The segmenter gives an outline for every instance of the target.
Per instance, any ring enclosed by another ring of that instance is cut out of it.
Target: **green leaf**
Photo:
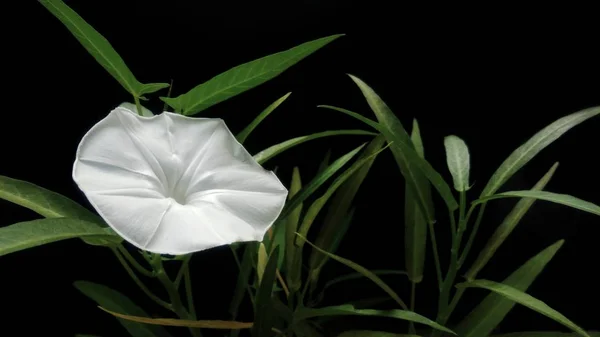
[[[417,185],[415,173],[421,171],[431,182],[445,202],[449,210],[454,210],[458,208],[458,204],[455,199],[450,188],[439,173],[425,160],[419,157],[411,143],[407,133],[401,123],[376,93],[361,80],[351,75],[350,75],[354,82],[358,85],[378,119],[379,123],[375,124],[371,121],[366,119],[358,114],[342,109],[336,108],[336,110],[350,115],[374,127],[385,136],[388,142],[393,142],[392,151],[401,171],[407,182],[418,196],[419,206],[426,215],[429,223],[434,221],[434,215],[425,209],[426,205],[424,192]]]
[[[268,116],[280,105],[292,94],[289,92],[271,104],[264,110],[241,132],[236,137],[239,142],[243,144],[252,131]]]
[[[262,279],[268,259],[268,255],[266,251],[265,245],[261,242],[259,245],[258,253],[257,268],[256,268],[259,285],[262,281]]]
[[[355,272],[335,278],[328,281],[323,287],[320,293],[317,297],[319,302],[324,298],[324,294],[326,290],[335,285],[342,282],[358,279],[364,278],[366,276],[359,272]],[[401,275],[408,276],[408,273],[404,271],[392,270],[373,270],[372,273],[379,276],[396,275]]]
[[[316,176],[293,197],[284,207],[278,219],[285,219],[299,205],[316,191],[321,186],[355,156],[365,145],[365,143],[339,158],[330,165],[320,174]]]
[[[536,199],[532,198],[522,198],[514,207],[510,213],[506,216],[501,224],[497,228],[486,244],[469,270],[465,275],[467,280],[473,280],[481,269],[486,265],[498,249],[519,223],[523,217],[533,205]],[[554,174],[558,166],[558,161],[550,169],[536,184],[532,189],[535,191],[543,190]]]
[[[495,293],[491,293],[459,323],[455,330],[460,337],[488,337],[514,306],[514,302]],[[526,291],[563,245],[564,240],[559,240],[530,259],[503,281],[502,283],[512,287],[520,291]]]
[[[257,250],[257,242],[249,242],[244,245],[244,250],[241,263],[236,285],[229,308],[229,312],[232,316],[234,320],[237,317],[238,311],[244,296],[245,291],[248,289],[248,282],[250,275],[252,271],[252,263],[253,257]]]
[[[297,292],[301,286],[301,270],[302,257],[297,254],[299,248],[294,244],[295,238],[295,232],[297,231],[303,207],[303,203],[301,201],[291,212],[286,218],[282,218],[286,226],[286,242],[285,247],[286,269],[286,279],[288,287],[291,293]],[[300,173],[298,167],[294,167],[292,175],[292,180],[288,196],[288,201],[293,199],[302,190],[302,183]]]
[[[91,299],[99,305],[109,310],[136,316],[145,317],[149,317],[149,315],[124,295],[106,286],[86,281],[77,281],[73,284],[78,290]],[[123,319],[117,318],[122,325],[129,333],[133,337],[169,337],[170,335],[163,327],[138,323]]]
[[[405,190],[405,263],[409,278],[414,283],[418,283],[422,281],[426,253],[428,225],[427,219],[419,207],[417,197],[410,184],[406,183]],[[430,183],[424,175],[419,172],[415,172],[415,176],[418,186],[421,186],[425,199],[426,204],[425,207],[429,210],[430,214],[434,214],[434,210]],[[424,159],[424,148],[417,120],[414,118],[411,136],[411,140],[419,157]]]
[[[74,201],[62,195],[28,182],[11,178],[4,176],[0,176],[0,198],[29,209],[47,218],[59,218],[63,217],[76,218],[106,226],[100,217],[91,212],[87,209]]]
[[[348,216],[352,202],[375,160],[371,155],[378,152],[384,144],[385,140],[380,134],[370,142],[361,154],[358,159],[360,161],[366,158],[370,158],[355,172],[339,188],[332,200],[324,220],[323,225],[316,239],[315,244],[331,252],[336,252],[334,246],[345,234],[349,223]],[[326,256],[313,250],[310,256],[309,264],[311,271],[311,283],[316,284],[320,270],[327,260]]]
[[[72,218],[94,223],[99,227],[104,228],[106,237],[96,237],[86,236],[81,238],[86,244],[103,246],[121,242],[122,238],[118,235],[98,216],[74,201],[62,195],[26,181],[14,179],[4,176],[0,176],[0,198],[31,210],[42,216],[49,218]]]
[[[446,153],[447,164],[450,172],[453,178],[454,187],[457,191],[462,192],[467,191],[469,187],[470,157],[469,151],[467,146],[463,140],[456,136],[451,135],[444,138],[444,142]]]
[[[299,237],[311,246],[318,251],[356,271],[362,274],[376,284],[383,290],[393,299],[404,309],[407,310],[407,307],[403,300],[392,290],[393,289],[371,271],[347,259],[343,258],[331,253],[324,250],[318,247],[309,241],[304,237],[297,233],[298,237]]]
[[[523,190],[521,191],[510,191],[496,194],[474,201],[474,204],[478,204],[486,202],[490,200],[511,197],[516,197],[533,198],[556,203],[571,207],[583,211],[591,213],[596,215],[600,215],[600,206],[596,205],[592,203],[575,197],[570,195],[554,193],[553,192],[529,190]]]
[[[79,219],[67,218],[52,218],[48,219],[40,219],[22,222],[0,228],[0,256],[54,242],[75,238],[81,238],[98,239],[116,243],[120,242],[120,238],[113,236],[105,228],[100,228],[97,224]]]
[[[309,230],[320,211],[335,192],[342,185],[366,164],[373,161],[378,154],[382,152],[385,148],[381,149],[373,149],[373,147],[367,157],[358,160],[339,176],[335,179],[323,195],[313,202],[305,214],[299,231],[302,236],[307,236]],[[298,246],[302,246],[297,239],[296,243]]]
[[[131,94],[136,97],[139,97],[146,93],[151,93],[170,86],[165,83],[142,84],[136,79],[123,60],[107,40],[73,10],[62,1],[58,0],[40,0],[40,3],[66,26],[66,27],[81,44],[97,61],[106,70]]]
[[[161,99],[176,110],[181,112],[185,115],[192,115],[200,112],[214,105],[253,88],[272,79],[306,57],[343,35],[339,34],[326,37],[304,43],[291,49],[261,58],[235,67],[218,75],[204,83],[197,86],[188,92],[177,97],[173,98],[161,97]]]
[[[340,334],[336,337],[421,337],[418,335],[398,334],[394,333],[378,331],[362,330],[355,330],[351,331],[347,331]]]
[[[520,169],[524,166],[541,151],[565,133],[575,126],[599,114],[600,114],[600,107],[592,107],[564,117],[549,125],[537,133],[526,142],[514,151],[500,166],[492,176],[481,193],[480,198],[484,198],[493,194],[510,178]]]
[[[317,175],[319,174],[329,165],[331,157],[332,152],[331,149],[328,149],[322,161],[321,161],[317,170]]]
[[[576,337],[580,335],[576,333],[567,333],[555,331],[526,331],[524,332],[516,332],[498,335],[493,335],[490,337]],[[588,335],[592,337],[600,337],[600,331],[587,331]]]
[[[584,330],[568,319],[565,316],[553,309],[543,302],[522,291],[519,290],[514,287],[503,284],[481,279],[455,285],[459,288],[474,287],[486,289],[529,308],[569,328],[585,337],[590,337]]]
[[[228,321],[216,320],[190,320],[167,318],[152,318],[123,314],[119,313],[100,307],[100,309],[114,316],[124,320],[146,324],[156,326],[171,326],[210,329],[223,329],[230,330],[247,329],[252,327],[253,323],[249,322]]]
[[[365,316],[369,316],[388,317],[423,324],[436,329],[453,334],[455,333],[453,331],[423,316],[411,311],[403,310],[384,310],[362,309],[357,309],[350,305],[342,305],[319,308],[307,308],[303,307],[297,310],[294,315],[294,320],[298,321],[305,320],[310,318],[326,316],[354,315]]]
[[[279,248],[277,247],[270,256],[265,269],[256,297],[254,323],[252,330],[252,337],[262,337],[270,335],[274,317],[272,301],[271,298],[276,278],[276,270],[279,252]]]
[[[260,164],[262,165],[269,160],[283,152],[291,148],[301,144],[308,141],[324,137],[332,136],[345,135],[360,135],[375,136],[376,133],[360,130],[335,130],[333,131],[327,131],[316,133],[310,135],[293,138],[278,144],[272,146],[254,155],[254,159]]]

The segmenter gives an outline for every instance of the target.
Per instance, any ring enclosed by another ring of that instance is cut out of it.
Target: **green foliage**
[[[252,61],[235,67],[197,86],[188,92],[177,97],[173,98],[161,97],[162,100],[177,111],[185,115],[191,115],[196,114],[214,105],[255,87],[272,79],[300,61],[343,35],[338,34],[307,42],[293,48]]]
[[[600,216],[600,206],[567,194],[558,194],[544,190],[557,168],[556,163],[531,190],[498,192],[504,184],[540,152],[570,129],[600,113],[600,107],[589,108],[561,118],[535,134],[508,157],[493,174],[478,197],[469,201],[467,193],[470,187],[470,155],[467,144],[453,134],[444,139],[447,167],[455,192],[444,177],[426,159],[421,131],[415,119],[410,134],[382,98],[361,79],[351,75],[376,120],[346,109],[325,105],[319,107],[335,110],[363,122],[370,130],[328,130],[289,139],[255,154],[254,159],[263,164],[285,151],[311,140],[340,135],[370,136],[370,140],[332,161],[329,150],[313,178],[300,173],[300,165],[293,168],[287,203],[279,217],[262,241],[230,246],[239,271],[229,310],[232,321],[210,321],[196,320],[189,267],[191,256],[166,257],[142,251],[131,254],[121,243],[122,239],[107,226],[102,219],[71,199],[28,182],[0,176],[0,198],[32,210],[45,218],[16,224],[0,228],[0,256],[64,239],[79,238],[90,244],[111,249],[130,277],[148,297],[179,318],[152,319],[129,299],[116,291],[102,285],[81,281],[75,283],[76,288],[118,319],[131,336],[170,336],[161,325],[187,327],[193,337],[202,337],[201,328],[229,329],[231,337],[248,332],[254,337],[281,335],[292,337],[318,337],[327,335],[323,323],[328,319],[343,316],[375,316],[392,318],[410,322],[409,333],[359,330],[342,332],[341,337],[439,336],[442,332],[467,337],[488,337],[517,302],[562,324],[581,336],[595,336],[596,332],[587,332],[554,309],[525,292],[563,245],[562,239],[535,255],[500,283],[476,277],[537,200],[555,203]],[[335,254],[357,210],[353,203],[375,160],[388,146],[405,181],[404,219],[406,272],[391,270],[375,271]],[[159,97],[167,104],[183,115],[196,114],[274,78],[298,62],[342,36],[334,35],[303,43],[293,48],[240,65],[220,74],[177,97]],[[140,83],[106,39],[61,0],[40,0],[41,4],[60,20],[81,44],[134,98],[135,104],[123,103],[146,117],[153,114],[139,104],[142,97],[167,87],[165,83]],[[320,308],[326,290],[342,282],[348,282],[360,278],[367,278],[380,288],[399,308],[380,310],[372,308],[382,299],[363,301],[362,306],[348,303]],[[506,217],[468,271],[460,274],[478,231],[487,203],[500,198],[520,198],[513,209]],[[417,313],[415,290],[424,277],[424,266],[427,246],[431,248],[436,268],[440,296],[435,321]],[[433,189],[444,201],[452,234],[452,246],[447,268],[441,267],[435,233],[443,223],[433,206]],[[482,288],[491,292],[451,330],[446,325],[464,293],[469,288]],[[290,96],[290,92],[271,104],[236,136],[241,144],[277,108]],[[410,307],[382,277],[392,275],[407,276],[411,287]],[[330,259],[349,267],[355,273],[328,280],[320,280],[321,272]],[[235,322],[246,295],[252,304],[254,322]],[[138,274],[160,283],[170,299],[164,300],[152,293]],[[525,332],[502,337],[574,337],[574,335],[555,332]],[[172,278],[162,262],[180,266],[177,274]],[[306,243],[311,250],[306,264],[304,250]],[[464,275],[467,282],[457,283],[457,275]],[[466,245],[462,241],[466,231],[470,231]],[[313,234],[317,238],[314,244],[306,238]],[[415,330],[414,323],[420,324],[425,330]],[[322,210],[325,218],[318,223]]]

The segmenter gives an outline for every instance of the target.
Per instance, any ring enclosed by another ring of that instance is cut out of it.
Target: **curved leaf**
[[[325,131],[304,136],[293,138],[278,144],[272,146],[258,153],[253,156],[258,163],[262,165],[272,158],[293,147],[308,141],[324,137],[343,135],[362,135],[373,136],[377,135],[376,133],[360,130],[336,130],[332,131]]]
[[[267,117],[292,94],[289,92],[271,104],[264,110],[243,130],[236,137],[239,142],[243,144],[252,131]]]
[[[346,331],[336,336],[339,337],[421,337],[418,335],[398,334],[394,333],[378,331],[360,330],[355,330],[351,331]]]
[[[461,321],[454,329],[459,336],[463,337],[488,337],[501,322],[514,306],[514,302],[495,293],[491,293],[476,307],[465,317]],[[560,240],[546,248],[530,259],[501,283],[511,286],[520,291],[526,291],[556,254],[563,244],[565,240]]]
[[[503,221],[496,229],[494,233],[490,238],[465,276],[466,280],[471,280],[475,278],[479,271],[485,266],[505,240],[512,232],[526,213],[533,205],[536,199],[532,198],[522,198],[514,207],[510,213],[505,217]],[[536,184],[531,190],[543,190],[554,174],[559,164],[555,163],[550,169]]]
[[[78,290],[101,306],[101,309],[114,315],[113,311],[117,311],[140,317],[148,317],[147,313],[128,298],[122,294],[106,286],[86,281],[77,281],[73,284]],[[159,326],[155,326],[137,323],[116,315],[124,328],[129,332],[132,337],[170,337],[170,334],[163,328]]]
[[[556,331],[526,331],[524,332],[516,332],[498,335],[493,335],[490,337],[576,337],[580,335],[576,333],[568,333]],[[592,337],[600,337],[600,331],[588,331],[587,333]]]
[[[455,285],[459,288],[464,287],[474,287],[486,289],[529,308],[571,329],[584,337],[590,337],[584,330],[568,319],[564,315],[553,309],[543,302],[513,287],[500,283],[481,279]]]
[[[490,200],[511,197],[532,198],[556,203],[571,207],[579,210],[591,213],[596,215],[600,215],[600,206],[567,194],[560,194],[546,191],[526,190],[520,191],[512,191],[495,194],[488,197],[482,198],[474,201],[474,204],[478,204],[486,202]]]
[[[480,199],[494,194],[507,180],[545,148],[565,133],[575,126],[599,114],[600,114],[600,107],[593,107],[578,112],[559,119],[538,132],[525,143],[515,150],[500,166],[494,173],[480,194]]]
[[[321,186],[355,156],[365,145],[365,143],[337,159],[322,172],[314,178],[297,193],[284,207],[278,219],[284,219],[300,205],[305,200],[310,196]]]
[[[335,252],[335,244],[338,243],[345,234],[349,223],[348,218],[352,202],[376,158],[370,155],[379,152],[385,141],[384,137],[380,135],[372,140],[358,158],[359,161],[365,158],[370,158],[343,184],[335,194],[331,202],[324,220],[323,225],[316,239],[315,244],[331,252]],[[312,250],[310,257],[309,264],[311,271],[311,281],[313,285],[316,284],[320,270],[327,260],[327,256]]]
[[[452,176],[453,177],[454,187],[457,191],[463,192],[469,190],[470,153],[467,146],[463,140],[456,136],[452,135],[444,138],[444,144],[446,152],[447,165]]]
[[[47,218],[56,218],[63,217],[76,218],[99,224],[106,226],[100,217],[74,201],[62,195],[26,181],[14,179],[4,176],[0,176],[0,198],[29,209]]]
[[[273,323],[274,318],[273,312],[272,297],[273,287],[275,283],[279,250],[279,247],[275,247],[267,262],[262,279],[262,281],[257,292],[254,313],[254,324],[252,328],[252,337],[261,337],[266,336],[270,333]]]
[[[404,218],[405,238],[405,263],[409,278],[414,283],[418,283],[422,281],[426,253],[427,243],[428,224],[427,219],[418,204],[417,196],[413,190],[411,184],[405,183],[405,214]],[[434,209],[430,183],[423,174],[415,172],[415,176],[418,185],[422,187],[426,203],[425,207],[429,210],[430,214],[434,214]],[[411,141],[418,156],[424,159],[424,148],[417,119],[414,119],[411,134]]]
[[[216,76],[204,83],[197,86],[186,93],[174,98],[161,97],[161,99],[176,110],[181,112],[185,115],[192,115],[202,111],[209,107],[242,93],[268,81],[277,76],[301,60],[343,35],[338,34],[310,41],[285,51],[274,54],[237,66]]]
[[[375,283],[400,305],[404,310],[408,309],[405,303],[387,284],[371,271],[349,260],[328,252],[318,247],[309,241],[304,237],[297,233],[296,234],[297,236],[319,252],[326,255],[330,258],[335,260],[360,273]]]
[[[40,219],[18,223],[8,226],[0,228],[0,256],[54,242],[75,238],[102,240],[107,243],[111,242],[117,244],[121,241],[120,237],[113,236],[105,228],[100,228],[97,224],[79,219],[65,218],[51,218],[47,219]]]
[[[350,305],[341,305],[319,308],[307,308],[303,307],[297,310],[294,314],[294,321],[300,321],[305,320],[310,318],[328,316],[352,315],[369,316],[388,317],[423,324],[436,329],[453,334],[455,334],[453,331],[423,316],[411,311],[401,310],[384,310],[362,309],[357,309]]]
[[[100,306],[100,309],[116,317],[129,321],[153,325],[184,327],[198,328],[213,329],[225,329],[229,330],[238,329],[247,329],[252,327],[252,323],[232,321],[212,320],[200,320],[198,321],[166,318],[148,318],[122,314],[111,311]]]
[[[291,211],[290,215],[282,219],[285,223],[286,229],[285,252],[286,266],[285,270],[287,283],[290,293],[294,293],[301,288],[302,260],[302,256],[298,253],[299,249],[294,243],[295,239],[295,232],[297,231],[300,220],[303,207],[303,203],[301,202]],[[292,200],[302,188],[302,182],[298,166],[293,168],[292,179],[288,196],[288,200]]]
[[[142,84],[136,79],[123,60],[113,48],[107,40],[73,10],[60,0],[40,0],[40,3],[66,26],[66,27],[88,52],[96,59],[98,63],[114,77],[125,89],[135,97],[140,97],[142,94],[155,92],[170,85],[166,83],[160,83]]]
[[[417,197],[419,202],[419,206],[425,215],[428,222],[435,222],[435,217],[426,206],[427,200],[423,186],[420,185],[416,174],[420,171],[429,179],[442,197],[450,211],[457,209],[458,205],[448,185],[441,176],[427,161],[420,157],[416,152],[408,134],[398,119],[383,100],[376,94],[374,90],[363,81],[355,76],[349,75],[359,88],[363,94],[372,110],[375,114],[380,125],[379,131],[384,134],[388,142],[393,142],[392,147],[392,152],[403,175]]]

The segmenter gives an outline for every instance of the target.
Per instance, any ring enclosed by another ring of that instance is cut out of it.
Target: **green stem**
[[[188,270],[188,266],[192,256],[192,254],[188,254],[190,255],[185,256],[183,260],[182,264],[179,270],[174,283],[177,289],[179,289],[180,284],[186,270]]]
[[[139,97],[135,96],[134,95],[134,99],[136,107],[138,114],[138,115],[143,116],[143,113]]]
[[[118,250],[126,259],[137,271],[143,275],[151,278],[155,277],[155,275],[140,264],[129,252],[121,243],[117,247]]]
[[[161,283],[167,292],[173,308],[173,311],[182,319],[193,319],[184,307],[175,284],[171,280],[164,269],[160,255],[156,254],[151,260],[152,266],[157,278]],[[193,328],[189,328],[191,334],[195,337],[201,337],[202,335],[199,329]]]
[[[433,222],[429,222],[428,225],[429,229],[429,233],[432,247],[436,269],[436,273],[438,284],[438,291],[441,291],[443,282],[440,259],[439,258],[439,254],[438,249],[437,242],[434,229]],[[451,217],[453,217],[453,213],[451,213]]]
[[[189,312],[192,318],[195,320],[197,319],[193,296],[191,278],[190,272],[189,268],[186,268],[184,272],[184,279],[186,295]]]
[[[111,249],[118,259],[128,274],[133,280],[136,284],[148,297],[161,306],[171,311],[175,309],[170,304],[164,301],[157,296],[152,293],[141,281],[127,263],[127,262],[118,250],[112,247]]]
[[[466,220],[467,218],[465,213],[466,207],[466,194],[463,190],[460,194],[459,216],[458,229],[452,238],[451,259],[449,269],[442,288],[438,304],[438,314],[436,322],[443,325],[446,322],[449,315],[448,308],[449,310],[449,300],[451,289],[454,284],[458,269],[458,253],[462,236],[466,227]],[[433,337],[439,336],[440,332],[439,330],[435,330],[431,333]]]
[[[410,307],[410,311],[415,311],[416,293],[416,287],[417,283],[415,282],[411,282],[411,290]],[[409,334],[414,335],[416,335],[416,328],[415,330],[414,322],[410,321],[409,324]]]
[[[477,233],[479,227],[482,220],[485,209],[486,204],[485,203],[481,205],[481,206],[472,231],[470,235],[466,245],[460,257],[459,262],[459,266],[463,265],[469,253]],[[474,207],[470,207],[469,214],[473,209],[474,211]]]

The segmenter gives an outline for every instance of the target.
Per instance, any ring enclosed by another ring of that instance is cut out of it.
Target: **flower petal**
[[[93,206],[111,227],[125,239],[137,247],[156,253],[176,255],[189,253],[235,242],[260,240],[279,215],[287,198],[287,191],[275,175],[261,167],[236,139],[221,119],[193,118],[167,112],[151,117],[142,117],[121,105],[88,131],[79,145],[73,170],[73,178]]]

